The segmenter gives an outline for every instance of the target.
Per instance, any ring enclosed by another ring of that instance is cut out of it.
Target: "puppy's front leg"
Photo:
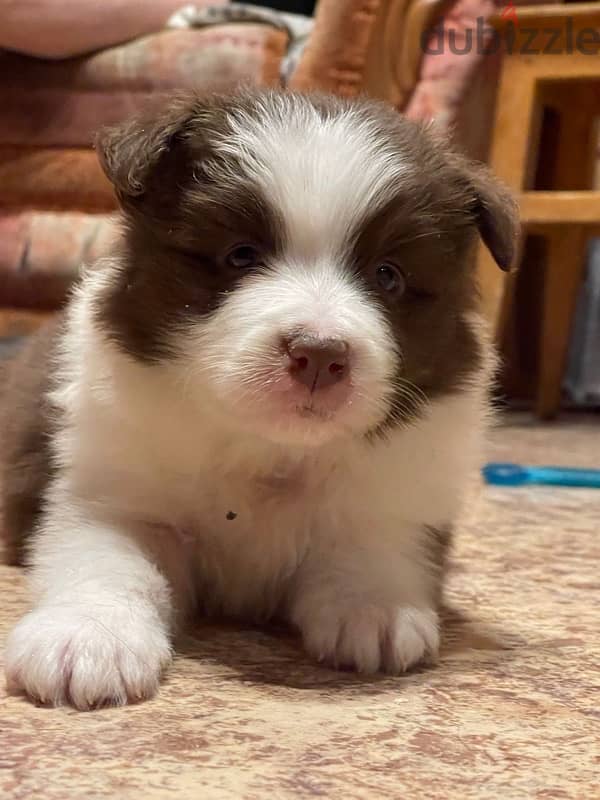
[[[435,659],[439,648],[438,616],[435,607],[439,576],[427,557],[427,531],[419,526],[407,526],[395,530],[387,537],[374,530],[359,538],[346,536],[328,537],[314,547],[299,570],[291,592],[288,613],[290,620],[301,630],[307,651],[316,658],[335,667],[351,668],[366,673],[382,671],[397,675],[425,659]]]
[[[8,638],[5,656],[8,688],[25,691],[32,698],[51,704],[71,703],[79,709],[122,704],[151,696],[156,692],[161,672],[170,660],[171,593],[166,580],[144,553],[135,538],[113,524],[83,521],[76,512],[49,512],[37,537],[33,554],[33,587],[37,595],[37,604],[17,625]]]

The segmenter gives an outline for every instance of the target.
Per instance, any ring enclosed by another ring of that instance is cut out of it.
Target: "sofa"
[[[176,0],[139,4],[135,22],[109,13],[111,5],[129,5],[110,0],[91,27],[85,13],[87,0],[75,5],[64,0],[39,0],[25,4],[7,4],[9,9],[38,7],[39,19],[27,19],[25,29],[0,18],[0,162],[0,338],[18,337],[36,327],[45,316],[60,306],[82,263],[92,260],[105,250],[114,232],[114,195],[100,168],[93,147],[94,133],[103,125],[114,123],[151,106],[160,106],[168,96],[181,91],[225,90],[239,84],[285,86],[298,90],[325,90],[348,96],[366,93],[384,99],[413,118],[432,119],[453,132],[463,148],[476,157],[485,157],[499,56],[485,57],[478,51],[455,55],[446,48],[423,47],[441,23],[446,37],[451,29],[459,43],[480,18],[487,19],[495,10],[494,0],[320,0],[312,19],[221,0],[199,0],[189,7]],[[60,35],[61,16],[43,16],[44,6],[58,5],[64,15],[76,16]]]

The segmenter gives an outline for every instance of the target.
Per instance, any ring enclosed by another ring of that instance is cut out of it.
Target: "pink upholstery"
[[[16,308],[53,309],[62,303],[68,288],[82,265],[91,262],[105,252],[114,232],[113,218],[108,215],[88,214],[79,212],[57,213],[35,211],[0,215],[0,301],[3,306]]]
[[[224,89],[243,80],[256,83],[276,83],[279,78],[279,68],[287,42],[286,34],[264,25],[231,24],[195,30],[167,30],[81,58],[50,62],[7,53],[0,55],[0,106],[3,110],[0,128],[0,145],[28,145],[60,147],[89,146],[96,130],[102,125],[113,123],[139,111],[150,101],[162,102],[161,94],[185,90],[207,88]]]

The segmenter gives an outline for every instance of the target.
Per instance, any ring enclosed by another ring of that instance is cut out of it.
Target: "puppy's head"
[[[469,164],[422,128],[379,103],[271,92],[180,101],[150,122],[135,121],[101,136],[97,145],[104,169],[114,185],[125,215],[126,231],[118,267],[97,305],[97,320],[119,346],[136,360],[180,371],[187,389],[241,426],[275,440],[318,443],[336,435],[364,435],[410,417],[421,400],[458,390],[480,366],[479,343],[468,319],[476,304],[471,248],[479,233],[502,269],[510,266],[517,227],[513,201],[483,168]]]

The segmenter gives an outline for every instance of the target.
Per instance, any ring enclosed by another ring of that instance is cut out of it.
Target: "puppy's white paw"
[[[300,623],[307,651],[319,660],[337,668],[351,668],[364,673],[386,672],[392,674],[400,674],[423,660],[436,660],[439,648],[438,615],[432,609],[419,609],[407,606],[403,607],[382,608],[375,606],[364,606],[351,609],[338,609],[322,610]]]
[[[110,705],[120,705],[152,696],[157,690],[161,673],[171,659],[171,649],[166,633],[158,620],[151,621],[134,609],[112,607],[104,617],[100,608],[43,606],[27,614],[17,625],[8,638],[5,655],[7,685],[10,691],[23,691],[36,700],[52,705],[71,704],[81,710]]]

